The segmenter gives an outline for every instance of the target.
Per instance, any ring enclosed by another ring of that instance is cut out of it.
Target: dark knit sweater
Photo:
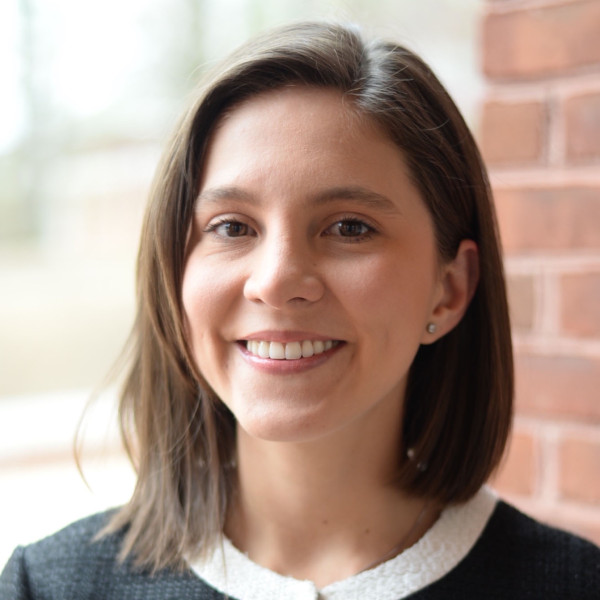
[[[540,524],[503,502],[499,502],[481,536],[467,556],[451,571],[439,580],[411,596],[411,600],[462,600],[467,599],[504,600],[600,600],[600,549],[586,541],[566,533]],[[107,515],[101,514],[77,522],[58,533],[30,546],[17,548],[0,577],[0,600],[205,600],[222,599],[223,595],[210,587],[190,571],[183,573],[164,571],[155,576],[133,569],[129,563],[119,565],[116,560],[121,538],[117,535],[92,543],[93,537],[106,521]]]

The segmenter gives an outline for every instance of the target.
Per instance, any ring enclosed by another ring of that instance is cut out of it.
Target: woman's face
[[[248,435],[268,440],[299,441],[314,439],[370,422],[376,432],[394,418],[399,427],[408,371],[420,344],[430,338],[425,327],[443,292],[431,218],[417,189],[412,184],[401,152],[368,120],[359,116],[337,91],[292,87],[262,94],[235,108],[220,124],[210,142],[201,181],[201,190],[194,214],[183,281],[183,303],[193,355],[202,374]]]

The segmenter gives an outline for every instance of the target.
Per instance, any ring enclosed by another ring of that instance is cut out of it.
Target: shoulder
[[[600,549],[591,542],[560,529],[546,525],[522,513],[514,507],[501,500],[497,505],[488,525],[488,533],[493,537],[519,543],[543,548],[549,551],[578,551],[598,556]]]
[[[93,515],[72,523],[56,533],[24,548],[24,555],[28,564],[32,566],[51,566],[56,567],[65,564],[79,563],[83,561],[111,561],[117,556],[121,535],[108,536],[99,542],[95,542],[96,536],[109,521],[113,511],[106,512]]]
[[[0,600],[36,600],[40,598],[51,600],[87,600],[141,598],[149,599],[188,598],[211,599],[217,596],[190,572],[178,573],[167,571],[151,574],[135,567],[129,562],[119,563],[118,556],[122,540],[122,533],[112,534],[96,539],[98,534],[108,522],[112,513],[106,512],[89,517],[70,525],[53,535],[31,545],[17,549],[7,564],[0,578]]]
[[[423,598],[461,599],[465,589],[469,589],[469,598],[503,599],[508,597],[517,600],[522,598],[551,600],[575,597],[579,600],[598,599],[600,587],[600,549],[590,542],[567,532],[545,525],[521,513],[517,509],[499,500],[482,534],[465,559],[451,572],[428,589]]]
[[[525,515],[507,503],[500,500],[479,543],[480,548],[474,548],[484,556],[494,554],[497,561],[499,553],[509,565],[517,562],[529,571],[533,571],[547,576],[554,574],[557,578],[564,577],[572,584],[576,578],[585,574],[586,580],[600,584],[600,549],[591,542],[559,529],[541,523]]]

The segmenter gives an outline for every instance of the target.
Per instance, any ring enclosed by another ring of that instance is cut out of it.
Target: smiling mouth
[[[304,358],[308,358],[325,352],[337,346],[341,343],[339,340],[307,340],[290,342],[286,343],[263,340],[247,340],[242,342],[250,354],[261,358],[279,360],[298,360]]]

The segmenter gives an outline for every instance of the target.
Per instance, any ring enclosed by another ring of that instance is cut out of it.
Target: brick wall
[[[488,82],[487,97],[483,107],[479,139],[492,179],[505,255],[515,343],[517,385],[515,426],[508,456],[494,484],[504,496],[538,518],[568,528],[600,543],[600,0],[486,0],[481,28],[482,68]]]

